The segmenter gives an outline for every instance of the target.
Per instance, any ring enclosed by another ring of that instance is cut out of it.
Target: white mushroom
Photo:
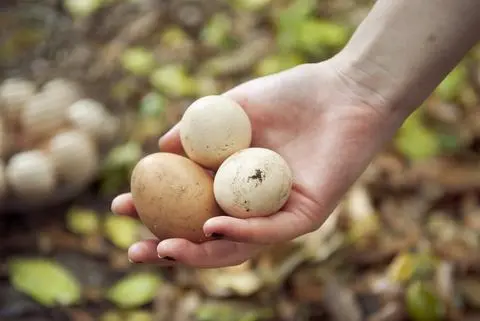
[[[252,135],[251,123],[247,115],[241,106],[234,101],[224,96],[211,95],[200,98],[190,105],[184,113],[180,122],[180,135],[182,144],[186,153],[189,158],[205,167],[216,170],[224,160],[235,152],[250,146]]]
[[[263,148],[248,148],[231,155],[219,168],[215,176],[214,183],[214,192],[216,200],[220,207],[228,214],[235,217],[243,218],[263,216],[271,215],[281,209],[289,198],[292,187],[292,172],[287,163],[279,154],[271,150]]]
[[[104,139],[105,133],[111,119],[107,109],[103,104],[95,100],[88,98],[77,101],[68,108],[68,114],[67,116],[70,122],[77,128],[87,133],[96,140],[100,140]]]
[[[30,199],[38,199],[50,196],[54,191],[56,184],[56,179],[52,160],[43,152],[36,150],[21,152],[11,157],[6,168],[6,176],[8,184],[14,193],[21,198]]]
[[[65,114],[70,102],[68,99],[64,100],[61,94],[59,95],[53,91],[42,91],[35,95],[24,108],[21,120],[24,132],[27,136],[29,140],[37,140],[50,134],[57,130],[66,124],[66,119]]]
[[[51,139],[48,145],[48,150],[52,158],[58,177],[69,187],[81,187],[90,182],[98,170],[99,162],[96,146],[88,135],[78,130],[70,130],[56,135]]]
[[[28,80],[20,78],[9,78],[4,81],[0,86],[0,101],[2,99],[5,110],[5,117],[14,122],[17,120],[21,112],[25,105],[34,95],[36,91],[36,87],[34,83]]]

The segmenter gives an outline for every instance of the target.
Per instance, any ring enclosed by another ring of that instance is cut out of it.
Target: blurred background
[[[157,138],[177,122],[188,105],[201,96],[220,93],[248,79],[281,71],[297,64],[325,60],[340,50],[375,1],[331,0],[42,0],[1,0],[0,5],[0,258],[0,320],[147,321],[267,321],[272,320],[393,321],[480,320],[480,47],[474,48],[402,127],[392,142],[379,154],[321,229],[287,244],[278,244],[268,249],[256,259],[231,268],[208,270],[131,265],[125,253],[131,243],[151,235],[137,221],[109,213],[111,198],[128,189],[130,170],[144,154],[157,151]]]

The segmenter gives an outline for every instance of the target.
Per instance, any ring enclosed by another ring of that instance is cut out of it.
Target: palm
[[[364,169],[375,151],[387,137],[379,135],[388,125],[378,113],[372,113],[372,109],[356,104],[344,91],[349,89],[341,86],[332,71],[320,64],[320,71],[306,64],[279,74],[247,82],[225,93],[242,105],[252,121],[253,134],[252,145],[272,149],[281,154],[291,166],[294,176],[293,190],[289,200],[281,212],[268,217],[239,219],[227,216],[215,217],[206,222],[204,229],[205,234],[225,235],[224,239],[211,241],[198,245],[182,239],[146,241],[131,249],[130,256],[133,260],[169,264],[173,262],[158,259],[157,255],[173,257],[178,261],[195,267],[217,267],[238,264],[254,255],[264,244],[287,241],[318,228],[346,190]],[[181,152],[181,145],[177,127],[160,139],[160,148],[165,151]],[[135,212],[130,195],[122,195],[112,206],[114,211],[128,215]]]

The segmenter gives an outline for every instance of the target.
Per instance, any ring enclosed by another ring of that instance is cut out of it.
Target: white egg
[[[43,91],[48,93],[60,100],[68,107],[75,102],[82,98],[82,92],[79,86],[74,82],[70,80],[63,78],[56,78],[46,83],[43,87]]]
[[[9,134],[5,124],[4,119],[3,120],[1,116],[0,119],[0,157],[4,157],[9,151],[12,144],[12,142],[10,138],[9,139]]]
[[[188,157],[199,164],[205,167],[213,170],[217,169],[224,160],[235,152],[249,147],[251,142],[252,134],[251,124],[248,116],[240,105],[234,101],[224,96],[216,95],[211,95],[200,98],[190,105],[184,113],[180,122],[180,135],[182,145]]]
[[[95,176],[97,172],[99,164],[99,160],[95,144],[87,134],[77,130],[70,130],[55,135],[50,141],[48,145],[48,149],[54,164],[56,172],[60,180],[69,187],[80,187],[89,183]]]
[[[3,161],[1,159],[0,161],[0,198],[3,198],[5,195],[7,191],[7,184],[5,174],[5,165]]]
[[[3,103],[5,110],[5,117],[12,121],[16,121],[18,118],[27,102],[34,96],[36,91],[36,87],[34,83],[28,80],[20,78],[9,78],[4,81],[0,86],[0,99]]]
[[[21,198],[32,199],[40,199],[44,197],[49,197],[54,191],[56,184],[56,180],[53,162],[45,153],[37,150],[33,150],[29,151],[21,152],[11,157],[6,167],[6,176],[8,184],[14,193]]]
[[[64,100],[62,96],[52,91],[42,91],[32,97],[32,98],[25,107],[22,114],[21,122],[25,133],[30,140],[38,140],[49,135],[66,124],[66,119],[65,115],[67,108],[69,105],[69,100]]]
[[[216,200],[220,207],[228,214],[235,217],[243,218],[265,216],[273,214],[280,210],[286,204],[291,192],[293,179],[291,169],[285,160],[277,153],[271,150],[263,148],[249,148],[240,151],[228,157],[220,167],[216,173],[214,181],[214,192]]]
[[[108,111],[103,104],[95,100],[89,98],[85,98],[77,101],[69,107],[67,116],[71,124],[75,127],[87,133],[96,140],[100,140],[105,136],[106,126],[111,119],[110,119]]]

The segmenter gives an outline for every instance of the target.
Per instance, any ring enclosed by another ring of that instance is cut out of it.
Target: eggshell
[[[56,96],[61,97],[69,106],[83,97],[83,92],[77,83],[71,80],[63,78],[56,78],[51,80],[44,84],[43,91],[47,92],[51,92],[56,94]]]
[[[51,139],[47,147],[53,161],[57,174],[61,180],[69,186],[75,187],[82,186],[92,180],[97,172],[99,164],[99,157],[94,143],[90,137],[84,133],[77,130],[71,130],[60,132]]]
[[[21,78],[7,78],[0,86],[0,100],[2,100],[4,105],[6,116],[9,120],[14,122],[18,120],[18,118],[27,102],[33,97],[36,91],[36,87],[34,83],[28,80]]]
[[[12,142],[9,134],[7,130],[7,126],[5,124],[4,120],[0,115],[0,157],[3,157],[8,154],[9,151],[12,145]]]
[[[7,191],[7,184],[5,174],[5,166],[3,161],[1,159],[0,162],[0,199],[4,197]]]
[[[108,123],[112,121],[106,108],[103,104],[93,99],[86,98],[79,100],[68,107],[67,118],[74,127],[87,133],[96,140],[101,140],[105,134],[106,128],[110,128]]]
[[[203,224],[210,218],[223,213],[215,201],[213,190],[213,178],[202,167],[185,157],[179,155],[167,153],[155,153],[145,157],[137,163],[132,173],[131,182],[131,192],[136,209],[141,220],[150,231],[160,239],[171,238],[185,238],[193,242],[200,243],[208,239],[203,232]]]
[[[34,199],[38,199],[49,196],[54,190],[56,184],[56,180],[54,168],[52,160],[43,152],[36,150],[32,150],[30,151],[20,152],[11,157],[6,168],[6,176],[9,186],[16,195],[22,198]]]
[[[216,95],[211,95],[200,98],[190,105],[184,113],[180,122],[180,132],[181,142],[187,156],[194,161],[203,166],[210,169],[216,170],[225,159],[234,153],[242,149],[249,147],[252,139],[252,130],[250,121],[248,116],[240,105],[234,101],[224,96]]]
[[[38,93],[29,100],[22,113],[21,120],[24,132],[30,141],[34,140],[38,140],[50,134],[64,125],[66,120],[65,114],[68,106],[69,101],[63,100],[61,96],[57,96],[54,92],[48,91],[43,91]]]
[[[284,206],[290,195],[292,187],[292,172],[286,161],[277,153],[271,150],[263,148],[248,148],[231,155],[220,167],[216,173],[214,181],[214,194],[217,202],[222,209],[229,215],[240,218],[267,216],[277,212]]]

